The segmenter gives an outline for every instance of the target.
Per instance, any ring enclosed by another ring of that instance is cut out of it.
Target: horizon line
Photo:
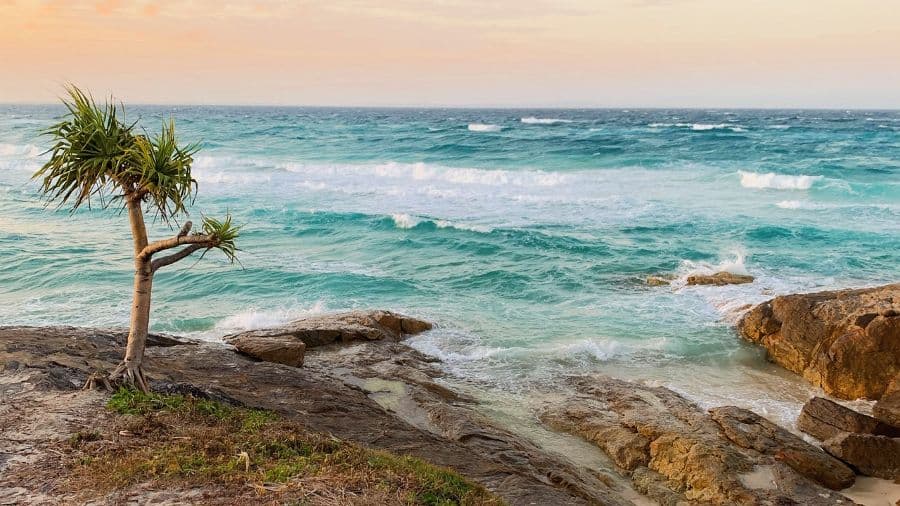
[[[900,111],[900,107],[869,107],[797,106],[602,106],[598,105],[582,106],[518,105],[333,105],[244,103],[172,103],[150,102],[125,102],[117,100],[125,106],[152,107],[231,107],[262,108],[335,109],[438,109],[462,110],[470,109],[489,110],[568,110],[572,111],[583,110],[616,110],[620,111],[639,110],[714,110],[718,111],[737,110],[757,111],[774,110],[852,111],[876,111],[895,112]],[[62,106],[62,99],[58,102],[0,102],[0,106]]]

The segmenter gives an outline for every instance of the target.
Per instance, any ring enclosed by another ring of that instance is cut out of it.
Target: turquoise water
[[[730,325],[743,306],[781,293],[874,284],[900,280],[900,111],[856,111],[327,109],[208,107],[134,107],[128,113],[152,131],[163,117],[176,116],[182,139],[204,143],[193,169],[200,185],[194,216],[230,212],[243,224],[241,268],[212,253],[200,263],[187,261],[159,273],[154,288],[152,329],[213,339],[227,331],[279,323],[312,312],[367,307],[391,308],[438,321],[440,328],[415,340],[416,347],[444,358],[447,367],[468,381],[513,394],[579,371],[600,371],[661,381],[704,402],[732,401],[771,411],[795,407],[793,389],[804,388],[790,377],[771,373],[758,352],[737,339]],[[73,214],[45,209],[29,176],[39,166],[48,140],[37,135],[61,110],[47,106],[0,106],[0,323],[9,324],[127,325],[131,288],[131,247],[126,218],[115,211],[83,210]],[[756,275],[754,284],[719,288],[683,287],[687,273],[721,269]],[[647,287],[645,277],[668,273],[678,278],[672,287]],[[172,233],[157,224],[156,237]]]

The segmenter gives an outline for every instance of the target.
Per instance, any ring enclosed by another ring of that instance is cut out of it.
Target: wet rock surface
[[[733,284],[744,284],[753,282],[755,278],[753,276],[722,271],[712,274],[699,274],[687,276],[686,285],[708,285],[721,286]]]
[[[492,423],[479,413],[472,399],[441,384],[442,373],[434,360],[394,340],[424,326],[388,317],[377,323],[391,332],[379,341],[349,339],[350,345],[341,345],[343,335],[307,350],[303,368],[254,360],[219,344],[184,340],[165,336],[154,336],[146,352],[146,371],[156,391],[186,393],[247,406],[272,410],[303,423],[308,429],[400,454],[408,454],[451,468],[491,489],[511,504],[629,504],[619,476],[575,467],[570,461]],[[65,327],[0,327],[0,396],[24,402],[35,392],[75,393],[91,372],[98,369],[111,370],[120,360],[127,332]],[[17,466],[54,464],[8,460],[0,480],[0,496],[16,501],[37,492],[48,494],[44,483],[23,484],[15,478]],[[0,443],[4,448],[14,443],[14,435],[3,432]],[[65,438],[65,429],[55,428]]]
[[[717,408],[707,413],[675,392],[662,387],[653,387],[596,375],[569,378],[569,382],[578,394],[548,404],[539,414],[542,421],[555,428],[580,436],[597,445],[633,480],[635,487],[664,504],[677,504],[684,499],[700,503],[723,504],[854,504],[849,499],[820,485],[817,481],[833,487],[845,486],[853,481],[853,473],[845,465],[794,435],[749,411],[734,407]]]
[[[284,340],[296,339],[303,342],[307,349],[335,343],[348,343],[356,341],[377,341],[381,340],[398,341],[406,335],[416,334],[431,329],[432,325],[428,322],[388,311],[357,311],[308,317],[278,327],[255,330],[225,336],[224,341],[232,343],[250,339],[257,341],[277,339]]]
[[[770,360],[798,374],[830,395],[845,399],[865,398],[880,399],[891,382],[900,375],[900,283],[878,287],[854,290],[844,290],[781,296],[754,307],[739,321],[738,328],[743,337],[764,347]]]

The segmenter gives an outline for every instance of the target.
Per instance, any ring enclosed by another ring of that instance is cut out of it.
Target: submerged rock
[[[755,278],[752,276],[723,271],[708,275],[702,274],[691,275],[687,277],[686,285],[709,285],[722,286],[732,284],[744,284],[753,282]]]
[[[650,275],[645,279],[646,284],[652,286],[663,286],[670,285],[674,278],[673,276],[657,275]]]
[[[416,334],[432,328],[431,323],[388,311],[357,311],[308,317],[274,328],[253,330],[225,336],[223,340],[232,344],[243,341],[254,342],[293,340],[303,341],[307,349],[335,343],[348,343],[356,341],[375,341],[380,340],[399,341],[406,335]]]
[[[900,283],[873,288],[781,296],[756,306],[744,316],[737,326],[742,337],[764,346],[770,360],[802,376],[831,395],[846,399],[866,398],[877,399],[883,395],[889,383],[900,374]]]
[[[541,420],[553,427],[585,438],[600,447],[634,482],[636,488],[667,504],[677,504],[681,498],[702,503],[723,504],[853,504],[850,500],[817,484],[812,479],[837,489],[853,483],[853,472],[840,462],[803,440],[748,411],[734,407],[716,408],[710,415],[673,391],[660,387],[651,387],[598,375],[571,378],[570,382],[577,393],[548,405],[539,415]]]

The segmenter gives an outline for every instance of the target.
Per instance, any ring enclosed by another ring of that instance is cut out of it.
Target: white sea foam
[[[546,125],[562,123],[571,123],[572,120],[556,118],[540,118],[532,116],[530,117],[524,117],[520,118],[520,122],[524,124],[537,124]]]
[[[37,157],[42,153],[41,149],[34,145],[30,144],[23,145],[17,144],[0,143],[0,156],[7,157],[26,158],[33,158]]]
[[[586,355],[598,361],[607,361],[622,353],[622,345],[617,341],[605,339],[600,340],[596,339],[583,339],[578,341],[561,346],[556,351],[565,357]]]
[[[770,125],[765,128],[769,129],[782,130],[790,129],[792,125],[776,124],[774,125]]]
[[[804,202],[797,200],[784,200],[786,201],[781,201],[776,204],[777,207],[784,209],[799,209],[804,206]]]
[[[492,124],[470,123],[472,124],[468,124],[468,130],[474,132],[497,132],[501,130],[501,126]]]
[[[822,209],[826,207],[821,204],[818,204],[813,202],[797,200],[784,200],[777,203],[776,202],[776,206],[783,209]]]
[[[390,162],[376,165],[335,165],[331,166],[286,164],[280,166],[291,172],[315,174],[329,173],[336,175],[340,174],[371,175],[388,178],[400,178],[418,181],[438,181],[459,184],[474,184],[492,186],[556,186],[568,180],[568,176],[559,172],[494,170],[471,168],[454,168],[422,163],[401,163]]]
[[[422,219],[415,217],[405,213],[398,213],[396,214],[392,214],[391,217],[398,228],[405,229],[409,229],[413,228],[423,221]]]
[[[439,228],[451,228],[459,230],[471,231],[481,233],[490,233],[494,230],[490,227],[481,225],[475,225],[453,222],[446,220],[434,220],[435,225]]]
[[[727,123],[714,124],[698,123],[685,123],[681,122],[677,123],[665,123],[658,122],[648,124],[648,127],[657,129],[660,128],[669,128],[673,127],[680,128],[688,128],[694,131],[701,131],[722,130],[726,129],[735,132],[746,132],[747,130],[743,127],[739,125]]]
[[[390,216],[396,227],[402,229],[411,229],[423,223],[428,223],[432,224],[438,228],[447,229],[452,229],[476,232],[481,233],[491,233],[493,228],[481,225],[460,223],[441,219],[432,219],[423,217],[413,216],[406,213],[395,213]]]
[[[227,317],[217,323],[214,330],[219,335],[224,332],[244,331],[278,326],[300,317],[325,313],[326,307],[323,301],[318,301],[308,308],[303,308],[268,310],[261,310],[252,308]]]
[[[271,181],[271,175],[263,172],[247,173],[249,172],[229,172],[205,169],[201,166],[193,169],[191,174],[200,182],[214,184],[234,184],[245,185],[264,182],[266,183]]]
[[[679,271],[680,277],[686,280],[687,276],[698,274],[713,274],[719,272],[728,272],[736,274],[749,274],[745,264],[746,258],[745,252],[740,248],[736,248],[730,252],[725,258],[714,264],[707,262],[696,262],[689,260],[684,260]]]
[[[724,124],[709,124],[697,123],[691,125],[691,129],[695,131],[705,131],[717,129],[723,129],[730,128],[732,125]]]
[[[810,189],[814,183],[822,178],[822,176],[798,175],[782,175],[771,172],[767,173],[757,173],[753,172],[739,171],[741,186],[746,188],[761,189],[804,190]]]

